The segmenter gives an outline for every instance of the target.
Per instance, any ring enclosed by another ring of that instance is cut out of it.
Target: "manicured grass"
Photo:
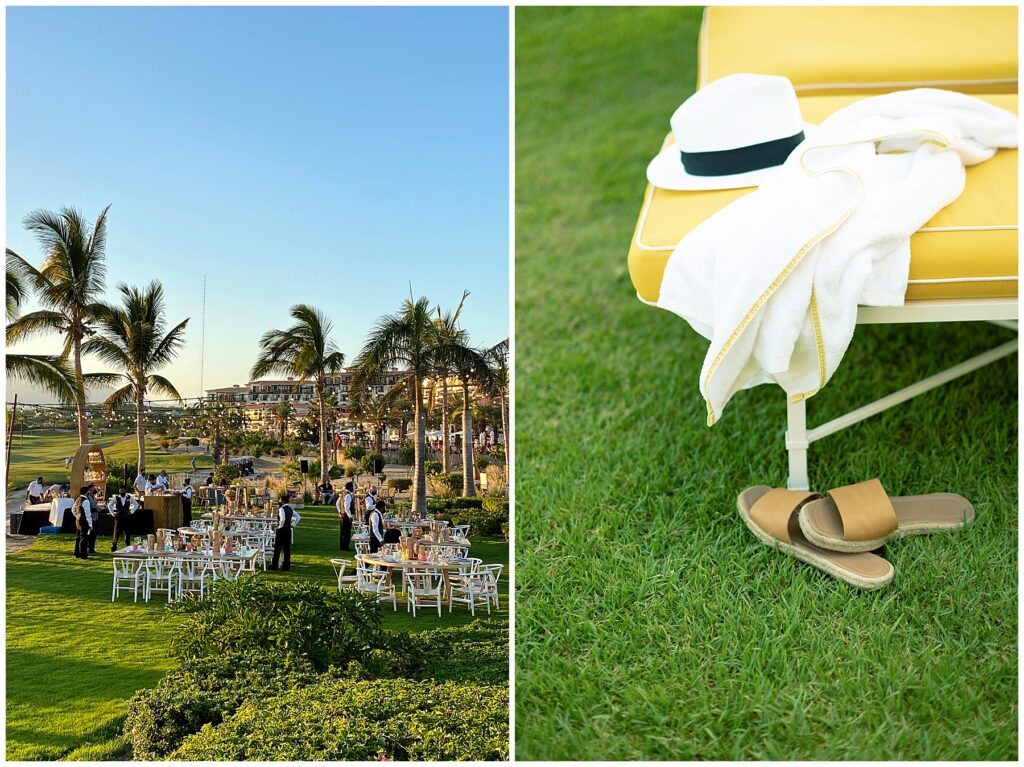
[[[26,432],[23,440],[20,433],[16,433],[13,443],[10,475],[12,492],[22,494],[31,480],[43,475],[46,484],[69,481],[69,475],[65,468],[65,458],[73,457],[79,446],[77,432],[50,430]],[[210,456],[201,454],[169,453],[159,446],[152,435],[147,435],[147,449],[146,456],[147,470],[154,473],[164,469],[171,473],[190,471],[193,454],[197,459],[197,468],[212,468],[213,462]],[[93,435],[93,443],[101,445],[107,462],[108,472],[120,478],[122,465],[126,462],[134,466],[138,457],[136,438],[133,431],[131,434],[115,434]],[[129,483],[135,478],[129,477]]]
[[[977,522],[962,534],[905,539],[886,548],[897,577],[888,589],[864,594],[757,542],[734,509],[737,492],[753,484],[783,485],[786,475],[784,396],[777,387],[763,387],[738,394],[722,421],[709,431],[696,379],[708,344],[678,318],[638,303],[626,271],[626,252],[642,199],[645,166],[664,138],[670,114],[694,86],[699,8],[517,9],[517,196],[517,486],[516,757],[522,759],[1016,759],[1017,753],[1017,358],[1012,357],[811,446],[811,474],[817,490],[879,476],[892,494],[958,491],[975,503]],[[817,424],[1011,337],[1007,330],[977,323],[902,327],[861,326],[837,375],[809,404],[810,424]]]
[[[152,686],[175,663],[166,651],[175,625],[166,619],[166,602],[135,603],[123,593],[116,604],[110,602],[112,572],[108,541],[99,540],[96,556],[85,562],[73,559],[71,536],[42,536],[27,550],[7,556],[7,756],[8,760],[73,758],[80,759],[126,758],[119,732],[127,699],[138,689]],[[290,573],[261,572],[255,577],[285,579],[308,578],[333,586],[334,575],[328,559],[339,555],[336,510],[332,507],[307,507],[297,530]],[[382,610],[386,628],[417,631],[467,623],[472,619],[463,607],[439,618],[426,611],[411,619],[402,603],[395,614],[389,605]],[[508,565],[508,546],[506,542],[474,538],[471,555]],[[500,616],[508,620],[507,600],[503,599]],[[503,574],[502,591],[507,592],[507,574]]]

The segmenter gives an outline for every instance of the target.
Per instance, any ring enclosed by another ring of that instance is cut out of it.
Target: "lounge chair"
[[[707,7],[700,31],[698,88],[727,74],[743,72],[784,75],[794,83],[805,120],[817,123],[833,112],[865,96],[916,87],[938,87],[968,93],[1017,113],[1017,8],[1000,7]],[[809,488],[807,457],[810,444],[911,398],[1017,351],[1017,150],[1000,150],[992,160],[967,168],[966,188],[960,198],[940,212],[911,238],[910,278],[904,307],[860,307],[857,324],[986,321],[1014,330],[1014,336],[995,348],[810,430],[806,425],[806,401],[789,402],[785,443],[789,456],[789,488]],[[676,193],[648,186],[628,255],[630,275],[640,300],[653,305],[657,300],[665,264],[680,239],[702,221],[750,189]]]

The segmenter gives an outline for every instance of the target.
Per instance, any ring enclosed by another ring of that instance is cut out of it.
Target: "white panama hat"
[[[803,121],[795,91],[789,79],[781,76],[753,74],[735,74],[720,78],[696,92],[677,109],[669,121],[675,138],[648,165],[647,178],[655,187],[671,190],[707,190],[740,188],[757,186],[777,169],[815,126]]]

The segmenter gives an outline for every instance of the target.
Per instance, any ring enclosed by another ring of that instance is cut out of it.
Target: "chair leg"
[[[788,452],[789,468],[789,475],[787,487],[794,490],[809,490],[808,463],[807,455],[809,444],[806,426],[806,400],[799,401],[787,403],[787,430],[785,434],[785,444]]]

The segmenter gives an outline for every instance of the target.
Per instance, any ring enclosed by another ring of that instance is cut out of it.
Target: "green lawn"
[[[41,475],[45,477],[45,484],[69,481],[69,475],[65,468],[64,458],[73,457],[79,446],[77,432],[50,430],[26,432],[23,439],[17,432],[12,446],[10,476],[12,492],[22,494],[30,481]],[[176,453],[171,455],[157,444],[153,435],[147,435],[147,469],[154,474],[164,468],[171,473],[190,471],[192,455],[197,456],[197,466],[203,468],[213,468],[212,458],[208,455]],[[135,433],[125,435],[107,434],[93,437],[93,442],[100,445],[104,452],[109,472],[120,476],[123,463],[136,464],[138,453]],[[135,477],[129,477],[130,483]]]
[[[1004,360],[818,443],[811,450],[811,474],[817,490],[878,476],[894,495],[953,490],[974,501],[978,521],[959,535],[912,538],[887,547],[897,578],[884,590],[865,594],[763,546],[746,529],[735,510],[736,493],[753,484],[783,485],[786,475],[784,396],[773,386],[739,393],[722,421],[709,431],[696,379],[708,344],[676,316],[639,304],[626,271],[626,254],[644,191],[646,164],[661,144],[671,112],[694,88],[699,8],[559,9],[528,7],[516,12],[516,279],[517,465],[516,756],[520,759],[1017,759],[1017,358]],[[1011,337],[1008,331],[981,323],[901,327],[861,326],[834,380],[809,404],[810,424],[817,424]]]
[[[27,550],[7,557],[7,720],[7,756],[8,760],[124,758],[124,745],[118,734],[128,698],[138,689],[151,686],[175,663],[165,650],[175,626],[164,619],[167,602],[135,603],[123,593],[117,603],[110,603],[111,567],[109,551],[82,563],[72,557],[73,539],[69,536],[43,536]],[[339,555],[336,512],[331,506],[302,509],[302,521],[296,532],[292,570],[288,573],[259,573],[256,577],[314,579],[332,586],[334,577],[328,558]],[[414,620],[400,603],[397,614],[387,605],[383,611],[386,628],[418,630],[465,624],[472,619],[463,607],[441,617],[423,611]],[[508,564],[508,546],[506,542],[475,538],[470,552],[488,562]],[[508,619],[507,600],[502,600],[500,616]],[[503,574],[502,591],[507,591],[507,574]],[[102,538],[96,550],[104,551]]]

